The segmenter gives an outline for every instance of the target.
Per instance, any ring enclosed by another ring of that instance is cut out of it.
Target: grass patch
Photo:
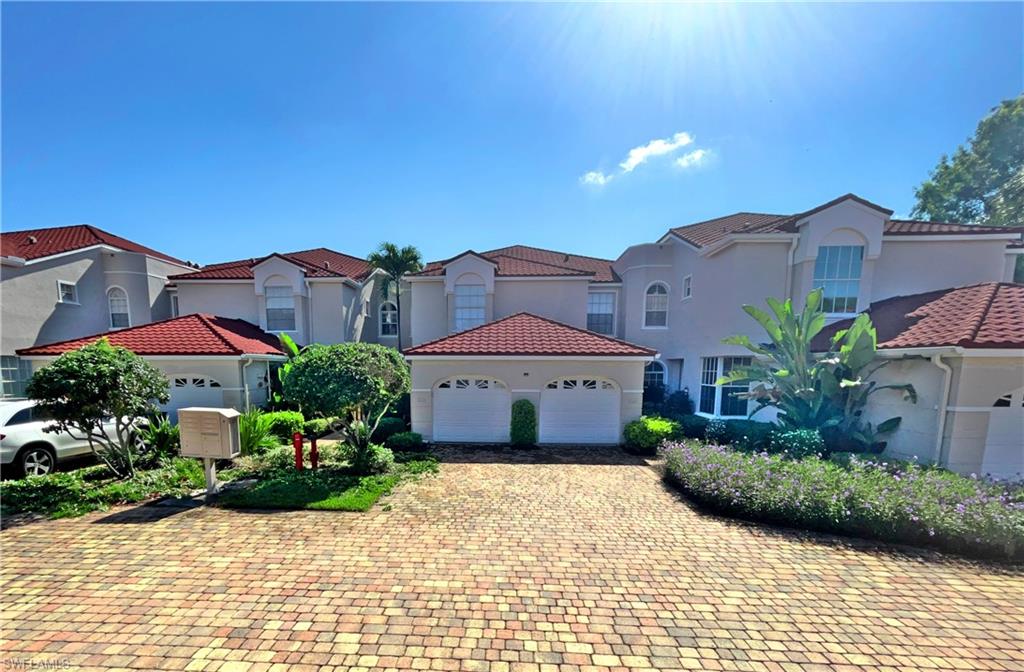
[[[162,496],[184,496],[196,489],[204,487],[205,483],[202,463],[193,459],[173,458],[163,461],[158,467],[138,472],[133,478],[121,480],[113,477],[105,466],[97,465],[67,472],[56,472],[41,476],[32,476],[18,480],[4,481],[0,487],[2,491],[2,515],[8,515],[26,512],[34,512],[53,518],[77,517],[92,511],[107,510],[111,505],[134,503]]]
[[[751,520],[821,531],[936,548],[977,557],[1024,560],[1024,486],[999,483],[961,476],[944,469],[875,458],[870,460],[844,453],[825,460],[815,456],[793,459],[780,455],[736,451],[725,447],[690,442],[665,444],[662,451],[666,459],[666,478],[693,499],[720,512]]]

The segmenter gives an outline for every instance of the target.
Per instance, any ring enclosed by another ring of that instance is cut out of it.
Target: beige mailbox
[[[180,455],[185,456],[213,459],[230,459],[240,454],[239,419],[240,413],[236,410],[228,408],[212,408],[190,407],[179,409],[178,416],[180,435]]]

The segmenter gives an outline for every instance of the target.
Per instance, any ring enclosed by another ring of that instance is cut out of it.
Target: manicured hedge
[[[269,418],[270,426],[270,431],[279,439],[283,442],[291,442],[294,433],[303,431],[305,420],[302,413],[297,411],[275,411],[266,413],[265,417]]]
[[[522,447],[527,447],[535,445],[537,440],[537,426],[536,411],[532,402],[526,399],[519,399],[512,404],[510,432],[510,442],[513,446]]]
[[[645,417],[626,424],[624,431],[624,435],[627,448],[637,453],[654,455],[663,441],[672,437],[678,430],[678,425],[673,421],[659,417]]]
[[[927,546],[977,556],[1024,560],[1024,486],[1009,486],[961,476],[942,469],[844,455],[842,462],[812,457],[797,460],[781,455],[735,451],[725,447],[690,442],[665,444],[666,478],[699,503],[742,518],[815,530]]]
[[[418,450],[423,447],[423,439],[421,434],[409,431],[397,433],[390,436],[387,442],[387,446],[398,451],[405,451]]]
[[[408,428],[404,420],[398,417],[386,417],[381,419],[373,435],[373,441],[380,443],[384,443],[392,436],[401,432],[405,432]]]

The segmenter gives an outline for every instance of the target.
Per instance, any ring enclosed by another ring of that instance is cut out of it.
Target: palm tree
[[[393,285],[395,290],[398,334],[398,349],[402,350],[401,329],[400,280],[403,275],[416,272],[422,269],[422,258],[418,248],[411,246],[399,247],[393,243],[382,242],[376,251],[370,254],[367,260],[371,266],[384,272],[385,278],[381,285],[383,299],[388,300]]]

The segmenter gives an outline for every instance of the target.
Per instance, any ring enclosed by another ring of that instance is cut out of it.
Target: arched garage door
[[[187,375],[183,376],[175,376],[170,379],[169,402],[165,408],[169,413],[173,421],[177,419],[177,409],[189,407],[222,407],[224,403],[223,390],[219,382],[209,377],[198,375]]]
[[[509,441],[509,431],[511,412],[510,390],[503,382],[485,377],[459,376],[447,379],[436,385],[433,391],[433,441],[438,442],[460,442],[503,443]]]
[[[1024,387],[999,398],[991,409],[981,472],[1000,478],[1020,479],[1024,473]]]
[[[566,377],[549,382],[541,392],[539,419],[539,443],[586,444],[616,444],[620,442],[620,428],[621,391],[615,383],[598,378],[576,377]]]

